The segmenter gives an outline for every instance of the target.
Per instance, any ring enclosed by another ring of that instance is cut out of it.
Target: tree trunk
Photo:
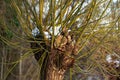
[[[35,57],[38,62],[39,62],[39,59],[43,58],[40,56],[44,55],[42,54],[46,52],[44,49],[45,49],[47,49],[48,53],[45,54],[48,54],[47,57],[44,58],[43,62],[43,64],[40,60],[40,67],[41,67],[40,72],[40,80],[63,80],[64,78],[64,74],[67,70],[73,66],[74,62],[74,56],[78,55],[76,54],[78,50],[78,46],[72,42],[71,35],[70,37],[69,33],[64,33],[67,31],[63,29],[64,32],[55,39],[54,45],[53,49],[52,47],[50,48],[49,46],[51,45],[47,44],[48,45],[44,44],[39,44],[39,45],[37,43],[31,43],[31,47],[32,49],[39,48],[41,47],[39,46],[40,45],[44,47],[45,48],[42,50],[36,54],[35,52]],[[39,36],[38,38],[40,38]],[[42,63],[42,66],[41,64]]]
[[[47,74],[45,75],[47,75],[46,80],[63,80],[64,76],[65,70],[60,69],[60,70],[51,65],[48,66]]]
[[[0,68],[0,80],[4,80],[5,73],[6,69],[6,64],[4,64],[6,61],[6,48],[4,44],[1,40],[0,38],[0,63],[1,61]],[[0,35],[5,36],[5,32],[4,28],[2,24],[4,21],[4,16],[6,8],[5,10],[5,4],[4,0],[0,0]]]
[[[69,51],[65,52],[60,51],[55,49],[53,49],[50,54],[48,61],[47,71],[46,74],[46,80],[63,80],[64,78],[64,74],[67,70],[68,69],[72,67],[74,62],[74,59],[70,57],[67,55],[65,55],[65,53],[69,53]]]

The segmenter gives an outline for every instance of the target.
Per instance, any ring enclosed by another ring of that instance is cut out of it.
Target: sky
[[[113,2],[116,2],[118,0],[113,0]]]

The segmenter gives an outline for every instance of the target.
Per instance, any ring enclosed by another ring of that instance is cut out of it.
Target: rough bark
[[[46,76],[46,80],[63,80],[64,76],[65,70],[60,69],[60,70],[56,68],[52,65],[49,65],[48,68]]]
[[[49,51],[48,53],[45,53],[48,54],[44,59],[43,63],[42,63],[42,67],[40,72],[40,80],[63,80],[64,79],[64,73],[67,71],[67,69],[71,68],[73,65],[74,64],[74,56],[78,54],[76,54],[78,50],[77,50],[79,46],[76,45],[73,41],[70,35],[69,35],[69,33],[67,33],[67,31],[65,29],[63,29],[63,32],[61,33],[62,34],[56,37],[55,41],[54,41],[54,47],[53,48],[48,47],[45,43],[44,44],[41,43],[41,44],[38,45],[37,43],[32,43],[31,46],[32,49],[40,47],[40,45],[43,46],[41,48],[43,47],[44,48],[43,50],[41,49],[40,52],[38,52],[37,54],[35,53],[35,57],[38,62],[40,58],[41,59],[41,57],[45,51],[44,49],[47,49],[47,51]],[[43,40],[44,40],[43,37],[37,37]],[[46,60],[47,60],[47,64],[46,64]],[[41,65],[41,63],[40,64]],[[44,42],[44,41],[43,41]],[[50,46],[50,45],[49,45]],[[45,66],[46,65],[46,66]]]
[[[74,50],[73,52],[74,48],[73,45],[70,43],[66,42],[66,44],[58,48],[55,48],[51,49],[51,51],[49,55],[48,65],[47,70],[46,76],[46,80],[63,80],[64,78],[64,74],[67,70],[68,69],[72,67],[74,63],[74,58],[72,57]]]
[[[68,69],[73,66],[74,60],[73,58],[69,57],[66,55],[64,54],[66,53],[55,49],[53,50],[52,50],[49,56],[48,64],[46,76],[46,80],[63,80],[64,78],[64,74],[66,71]]]

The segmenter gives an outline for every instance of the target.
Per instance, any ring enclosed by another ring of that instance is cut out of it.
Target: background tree
[[[0,54],[1,52],[0,57],[0,63],[1,61],[0,68],[0,79],[3,79],[4,74],[3,70],[4,72],[4,63],[3,65],[5,58],[5,48],[3,47],[5,47],[3,43],[0,41],[0,46],[1,44],[0,49]],[[1,21],[0,22],[2,22],[4,13],[5,13],[5,9],[4,11],[5,7],[4,2],[5,1],[1,0],[0,3],[1,4],[0,9],[0,19]],[[4,30],[2,26],[2,24],[0,24],[0,35],[4,35],[5,34]]]

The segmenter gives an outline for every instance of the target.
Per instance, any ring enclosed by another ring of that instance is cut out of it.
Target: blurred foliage
[[[108,75],[113,76],[113,77],[120,76],[120,70],[116,68],[119,68],[120,68],[120,15],[120,4],[120,0],[113,2],[113,0],[5,0],[7,5],[6,6],[6,11],[5,18],[2,22],[0,19],[0,24],[1,24],[5,27],[2,27],[5,31],[6,36],[0,35],[0,39],[11,47],[23,50],[23,54],[22,54],[21,58],[15,61],[9,63],[17,64],[22,60],[23,60],[32,55],[33,55],[32,51],[34,51],[29,48],[29,45],[25,46],[22,45],[28,44],[32,41],[28,39],[32,38],[35,40],[33,35],[32,34],[32,30],[37,27],[44,38],[44,40],[46,44],[50,44],[51,48],[54,47],[54,40],[57,38],[64,28],[66,28],[70,30],[70,34],[77,45],[79,45],[78,55],[74,57],[75,59],[75,64],[73,68],[73,69],[68,70],[65,77],[65,80],[80,80],[78,79],[84,80],[88,79],[91,76],[97,79],[103,80],[103,78],[106,80],[110,80]],[[116,64],[117,63],[111,62],[107,62],[106,60],[106,56],[114,54],[115,59],[113,60],[118,60],[119,62],[119,67],[115,68]],[[8,74],[12,72],[12,70],[15,66],[8,70]],[[39,49],[34,49],[35,52],[39,51]],[[31,76],[33,75],[29,75],[30,71],[27,75]],[[33,41],[35,42],[40,42],[38,41]],[[47,33],[48,35],[44,34]],[[56,29],[59,28],[58,30]]]

